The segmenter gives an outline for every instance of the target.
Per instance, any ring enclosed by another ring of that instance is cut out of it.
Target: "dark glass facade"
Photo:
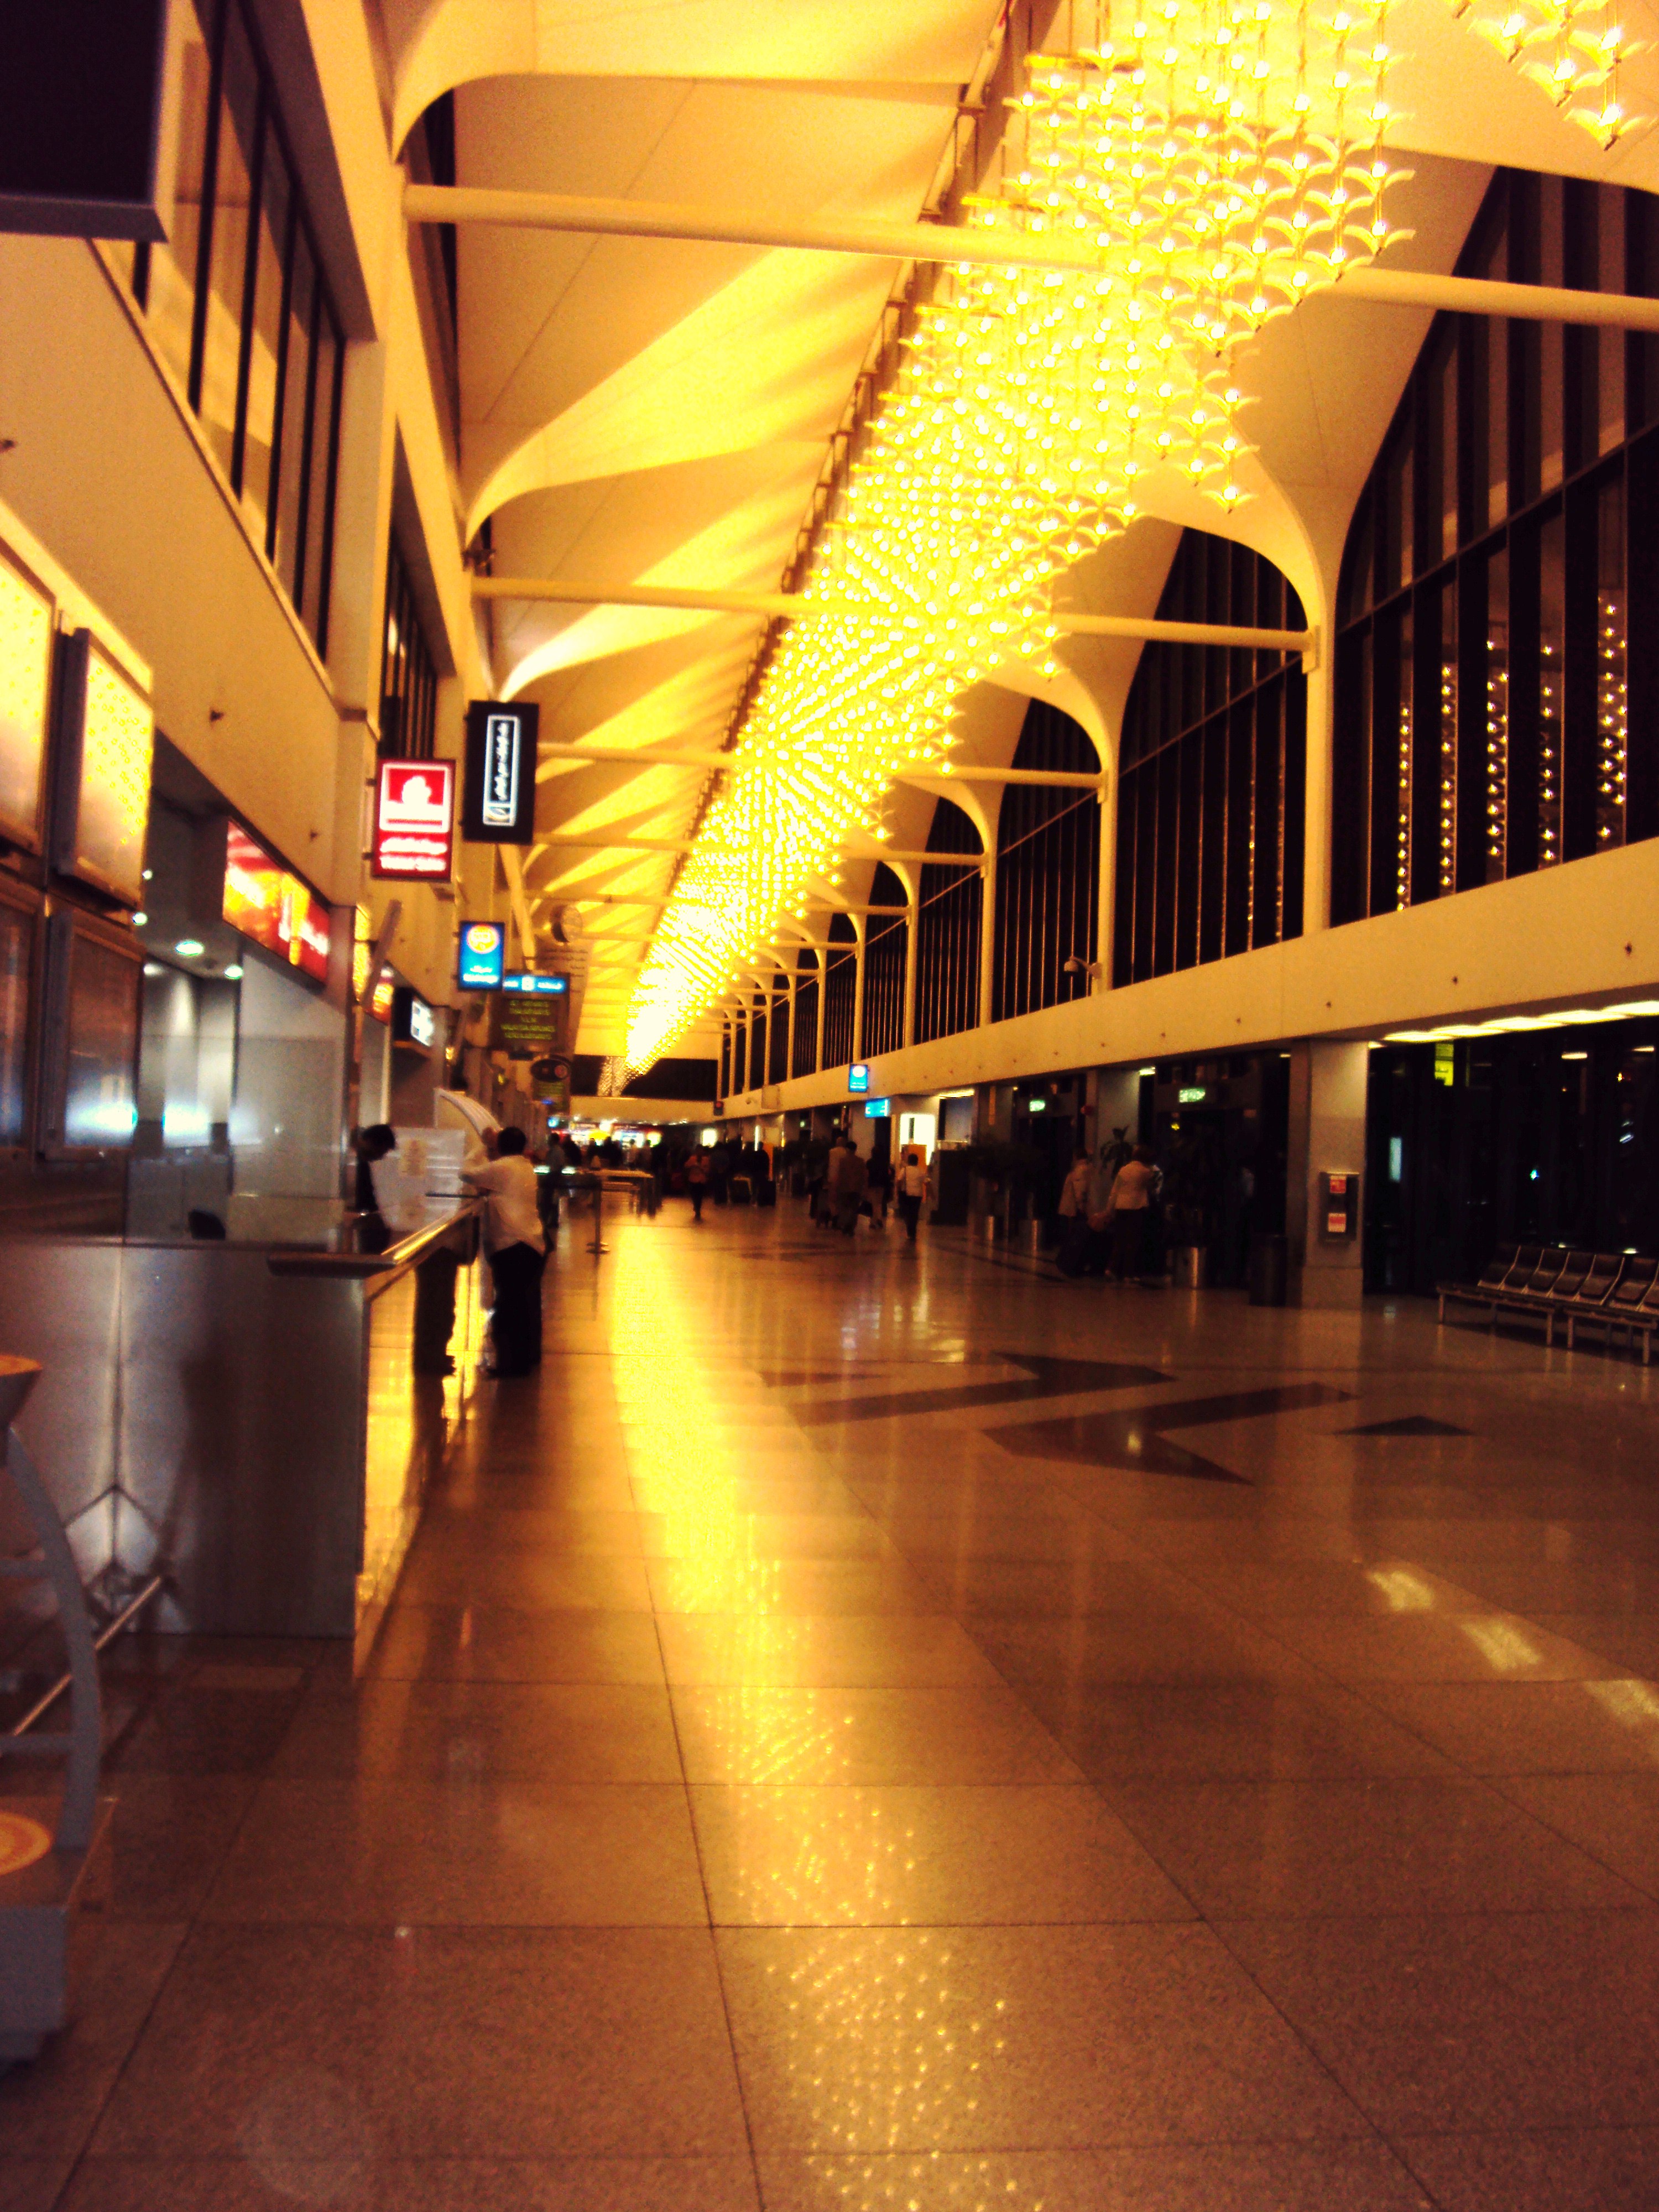
[[[183,0],[180,134],[172,237],[167,245],[140,245],[131,255],[132,289],[156,349],[177,378],[252,531],[320,653],[325,654],[345,343],[303,203],[302,184],[281,124],[272,77],[241,0]]]
[[[1281,652],[1150,642],[1144,648],[1126,706],[1119,763],[1112,981],[1120,987],[1298,936],[1302,932],[1307,681],[1299,664]],[[1297,595],[1276,568],[1250,550],[1203,532],[1184,532],[1157,610],[1157,618],[1298,631],[1306,623]]]
[[[1097,944],[1101,811],[1097,794],[1070,788],[1015,785],[1005,787],[998,822],[991,1019],[1001,1020],[1087,994],[1087,975],[1065,969],[1068,957],[1093,962]],[[1027,712],[1012,764],[1017,769],[1099,774],[1098,751],[1085,730],[1069,716],[1038,701]]]
[[[1604,851],[1659,832],[1659,582],[1654,553],[1659,523],[1659,352],[1652,337],[1607,330],[1444,314],[1436,319],[1353,518],[1340,592],[1334,770],[1333,921],[1360,919]],[[1648,195],[1513,171],[1496,174],[1458,266],[1464,276],[1650,295],[1659,289],[1659,224]]]

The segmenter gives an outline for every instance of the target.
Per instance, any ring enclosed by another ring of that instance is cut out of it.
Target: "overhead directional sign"
[[[532,702],[479,702],[468,706],[462,832],[465,842],[529,843],[533,837],[539,708]]]

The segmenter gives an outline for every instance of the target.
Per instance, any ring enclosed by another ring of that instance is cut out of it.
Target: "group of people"
[[[896,1164],[884,1152],[876,1152],[866,1160],[858,1151],[849,1133],[843,1130],[832,1141],[821,1179],[811,1186],[811,1213],[823,1227],[851,1237],[866,1205],[874,1226],[884,1226],[890,1201],[896,1200],[910,1243],[916,1242],[917,1228],[928,1186],[927,1157],[921,1146],[902,1146]]]
[[[491,1372],[502,1378],[528,1375],[542,1357],[541,1281],[548,1249],[536,1171],[523,1130],[508,1126],[483,1140],[470,1139],[461,1178],[469,1189],[485,1199],[481,1236],[492,1290]],[[375,1254],[428,1224],[429,1215],[423,1192],[413,1192],[387,1167],[397,1150],[396,1132],[387,1124],[375,1124],[361,1130],[356,1141],[357,1240],[361,1249]],[[416,1266],[416,1297],[413,1337],[413,1363],[418,1373],[442,1375],[454,1369],[448,1346],[453,1331],[458,1255],[441,1245],[422,1257]]]
[[[1123,1281],[1139,1280],[1146,1273],[1150,1261],[1148,1231],[1155,1220],[1160,1180],[1152,1148],[1141,1143],[1115,1164],[1113,1146],[1103,1146],[1097,1161],[1086,1149],[1079,1148],[1062,1188],[1058,1207],[1061,1227],[1059,1261],[1062,1272],[1070,1275],[1112,1273]]]

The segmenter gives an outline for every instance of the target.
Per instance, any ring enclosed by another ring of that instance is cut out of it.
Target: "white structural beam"
[[[541,849],[561,848],[599,853],[688,854],[698,851],[742,857],[734,848],[701,846],[695,841],[632,837],[609,839],[599,837],[568,836],[554,832],[538,839]],[[848,862],[890,861],[969,868],[981,866],[981,856],[903,851],[878,847],[866,850],[847,852]],[[571,887],[566,903],[579,903],[583,894]],[[549,886],[544,896],[557,896],[556,887]]]
[[[908,262],[1100,272],[1103,261],[1087,239],[1034,229],[840,220],[815,223],[780,220],[751,210],[471,187],[439,186],[410,182],[404,187],[404,211],[410,222],[474,223],[589,234],[684,240],[871,257]],[[1339,281],[1342,293],[1372,303],[1538,320],[1589,324],[1659,332],[1659,301],[1600,292],[1455,277],[1367,263],[1347,271]]]
[[[871,604],[813,599],[800,594],[647,586],[611,586],[532,578],[474,576],[471,586],[474,599],[676,609],[745,615],[773,619],[807,620],[830,617],[869,620],[890,626],[895,619],[891,610]],[[1166,621],[1148,617],[1099,615],[1055,608],[1046,617],[1054,629],[1065,635],[1304,653],[1315,650],[1317,638],[1313,631]]]

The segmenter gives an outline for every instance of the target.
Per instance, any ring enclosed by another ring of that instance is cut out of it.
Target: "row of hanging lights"
[[[1381,252],[1390,238],[1383,199],[1399,173],[1386,157],[1387,0],[1288,7],[1279,0],[1102,0],[1071,9],[1067,50],[1030,56],[1005,131],[994,186],[968,199],[969,224],[1090,247],[1088,270],[945,265],[908,318],[899,369],[854,461],[801,589],[827,611],[790,623],[749,692],[736,747],[641,973],[629,1011],[626,1065],[640,1074],[747,975],[764,949],[833,884],[849,835],[883,835],[879,809],[895,777],[949,771],[953,708],[966,687],[1017,659],[1053,673],[1053,590],[1064,572],[1134,520],[1152,484],[1175,476],[1229,512],[1244,499],[1236,355],[1267,322]],[[1574,64],[1552,64],[1553,97],[1601,138],[1629,125],[1617,100],[1616,64],[1631,46],[1606,9],[1528,0],[1527,10],[1474,23],[1531,71],[1542,48]]]

